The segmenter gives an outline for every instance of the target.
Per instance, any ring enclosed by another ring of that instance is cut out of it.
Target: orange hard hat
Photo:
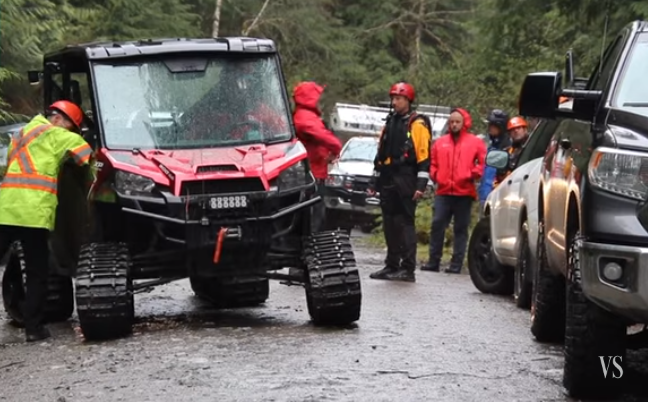
[[[528,127],[528,125],[526,121],[521,117],[517,116],[510,119],[507,125],[507,130],[510,130],[521,127]]]
[[[80,127],[83,121],[83,113],[79,106],[69,101],[63,100],[59,100],[50,105],[49,110],[56,110],[60,112],[66,116],[77,128],[81,128]]]

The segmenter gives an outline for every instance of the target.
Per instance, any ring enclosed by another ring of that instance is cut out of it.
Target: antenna
[[[598,74],[600,75],[602,70],[603,58],[605,49],[605,45],[607,41],[607,36],[609,20],[610,0],[607,0],[606,3],[605,21],[604,28],[604,33],[601,46],[601,50],[600,57]]]
[[[573,49],[569,49],[566,54],[565,65],[565,78],[566,88],[570,88],[573,86],[575,78],[574,72],[573,57]]]

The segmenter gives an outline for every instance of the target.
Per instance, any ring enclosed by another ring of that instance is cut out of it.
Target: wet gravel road
[[[417,272],[416,284],[376,281],[368,278],[369,272],[380,267],[382,252],[357,245],[356,249],[363,280],[363,308],[361,320],[355,326],[345,329],[318,329],[309,324],[303,288],[272,283],[270,299],[264,306],[252,309],[215,311],[193,297],[187,281],[177,282],[136,297],[138,322],[133,337],[95,344],[83,342],[74,320],[51,326],[55,338],[39,344],[24,344],[22,332],[10,326],[4,316],[0,324],[0,401],[54,401],[135,402],[156,401],[560,401],[566,401],[561,385],[562,367],[561,347],[536,344],[530,336],[527,313],[516,308],[510,300],[477,293],[467,275],[455,276],[439,273]]]

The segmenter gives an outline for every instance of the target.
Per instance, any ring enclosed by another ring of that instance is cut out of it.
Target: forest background
[[[416,85],[419,103],[466,107],[472,112],[479,132],[481,121],[490,108],[500,107],[514,114],[520,86],[525,75],[531,71],[563,69],[565,51],[572,48],[575,54],[577,76],[588,76],[600,56],[607,24],[607,41],[611,40],[619,29],[633,20],[648,17],[648,2],[635,0],[265,0],[2,0],[0,7],[0,124],[32,115],[42,109],[40,89],[27,84],[25,71],[39,67],[43,54],[71,43],[101,40],[120,40],[163,37],[255,36],[273,38],[279,46],[289,87],[301,80],[314,80],[327,85],[325,104],[330,106],[337,101],[374,104],[387,99],[388,88],[393,82],[404,79]]]

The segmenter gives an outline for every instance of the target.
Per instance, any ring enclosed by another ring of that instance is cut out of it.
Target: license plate
[[[209,199],[209,205],[210,209],[218,210],[221,209],[232,209],[247,208],[249,202],[247,196],[243,195],[237,195],[233,196],[214,196]]]

